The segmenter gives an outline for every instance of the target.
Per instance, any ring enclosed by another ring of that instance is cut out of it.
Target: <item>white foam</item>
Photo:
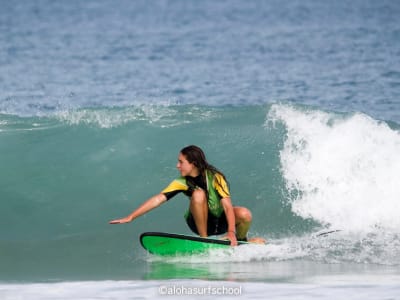
[[[56,118],[68,124],[75,125],[83,124],[96,126],[102,128],[115,128],[134,121],[143,121],[161,127],[173,127],[188,123],[197,122],[206,119],[212,118],[215,115],[211,109],[204,109],[194,106],[186,110],[184,108],[177,106],[144,104],[142,105],[118,108],[101,108],[91,109],[65,110],[55,113]]]
[[[400,135],[398,131],[391,129],[385,122],[380,122],[362,114],[354,114],[346,117],[320,111],[308,111],[286,105],[276,105],[272,106],[268,114],[268,121],[282,122],[287,129],[287,136],[280,154],[282,174],[286,182],[290,202],[294,213],[304,218],[311,218],[323,224],[354,231],[369,232],[378,229],[400,232],[400,154]]]
[[[156,114],[155,109],[150,106],[144,106],[142,107],[132,107],[124,109],[114,109],[114,110],[107,108],[71,110],[59,111],[56,115],[58,119],[69,124],[74,125],[84,124],[97,126],[101,128],[111,128],[120,126],[132,121],[139,120],[144,120],[151,123],[156,122],[165,114],[171,113],[168,108],[159,108]]]
[[[323,299],[361,299],[365,300],[392,299],[398,295],[400,288],[397,282],[386,282],[378,284],[367,277],[354,277],[339,276],[332,278],[316,278],[309,283],[279,283],[219,281],[195,280],[132,281],[89,281],[46,283],[8,284],[0,284],[0,297],[5,300],[18,299],[43,300],[83,299],[87,300],[108,299],[158,299],[166,297],[166,299],[213,299],[221,297],[223,299],[265,299],[265,298],[278,300],[285,299],[310,299],[314,298]],[[331,279],[337,280],[332,284]]]

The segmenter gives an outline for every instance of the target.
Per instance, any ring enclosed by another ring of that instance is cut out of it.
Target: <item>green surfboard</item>
[[[196,236],[158,232],[146,232],[141,234],[140,238],[140,242],[144,249],[152,254],[162,256],[177,256],[197,254],[205,253],[211,249],[226,249],[230,248],[230,241],[212,238],[204,238]],[[239,241],[237,245],[248,244],[247,242],[243,242]]]

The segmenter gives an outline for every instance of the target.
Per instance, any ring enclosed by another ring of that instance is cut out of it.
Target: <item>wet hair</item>
[[[217,173],[221,175],[225,180],[228,183],[224,174],[219,170],[215,167],[213,165],[209,164],[203,151],[200,147],[194,145],[190,145],[188,146],[183,148],[180,152],[183,156],[184,155],[188,162],[193,164],[198,168],[201,178],[203,182],[206,182],[205,173],[206,170],[210,171],[211,173],[215,175]],[[222,185],[218,181],[217,179],[217,184],[221,186],[222,188]]]

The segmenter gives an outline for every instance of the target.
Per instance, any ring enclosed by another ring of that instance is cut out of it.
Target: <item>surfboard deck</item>
[[[230,248],[230,241],[216,238],[204,238],[197,236],[159,232],[145,232],[140,235],[140,242],[143,248],[150,253],[161,256],[187,255],[204,253],[211,249],[226,249]],[[250,244],[248,242],[238,241],[238,245]]]

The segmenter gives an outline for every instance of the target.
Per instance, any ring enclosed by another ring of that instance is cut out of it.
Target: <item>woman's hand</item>
[[[230,240],[231,244],[231,246],[237,246],[238,242],[237,244],[237,240],[235,232],[231,231],[228,231],[226,237]]]
[[[126,217],[124,218],[118,219],[110,221],[109,224],[119,224],[128,223],[132,221],[132,218],[128,217]]]

